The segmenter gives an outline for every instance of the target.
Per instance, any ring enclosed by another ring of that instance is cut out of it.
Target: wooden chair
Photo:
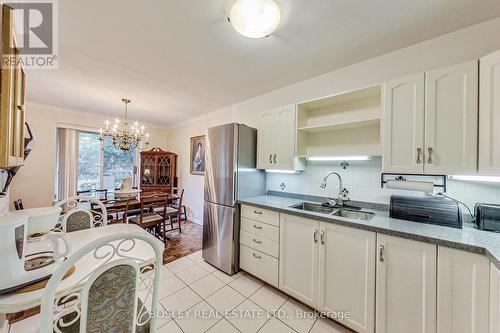
[[[166,228],[165,227],[167,214],[168,196],[167,194],[156,194],[146,195],[142,194],[140,198],[140,210],[139,215],[128,219],[129,223],[134,223],[138,225],[153,234],[160,239],[166,242],[165,232]]]
[[[108,191],[107,189],[103,189],[101,190],[94,190],[95,196],[97,199],[102,200],[107,200],[108,198]]]
[[[18,199],[14,201],[14,206],[16,211],[23,210],[24,210],[24,208],[23,204],[22,199]]]
[[[187,221],[186,207],[187,206],[183,205],[181,207],[181,221]],[[179,188],[175,187],[173,189],[173,194],[178,194],[178,189]],[[177,202],[176,202],[172,204],[172,207],[177,208]],[[183,190],[182,191],[183,193]]]
[[[170,230],[166,230],[165,232],[173,231],[176,230],[176,229],[181,233],[182,233],[181,224],[182,206],[184,190],[183,188],[181,191],[180,189],[180,194],[171,207],[168,207],[165,213],[165,217],[169,219],[170,225]],[[178,227],[174,230],[173,223],[177,222],[178,226]],[[177,194],[179,193],[178,191]]]
[[[164,244],[147,233],[128,231],[104,236],[87,244],[69,256],[53,273],[43,292],[40,317],[40,333],[67,332],[156,332],[157,320],[155,315],[160,307],[159,303],[161,272]],[[88,263],[88,258],[92,258],[92,269],[80,274],[74,283],[74,287],[65,289],[60,286],[65,275],[76,266],[83,270]],[[151,248],[152,258],[136,258],[130,254],[138,242]]]
[[[106,201],[105,205],[107,210],[108,218],[108,224],[127,223],[130,199],[117,199],[113,200]]]

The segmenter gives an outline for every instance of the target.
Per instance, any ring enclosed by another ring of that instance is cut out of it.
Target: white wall
[[[28,103],[26,110],[26,120],[31,127],[35,138],[33,149],[11,184],[10,189],[10,196],[11,200],[22,198],[25,208],[37,207],[50,205],[54,199],[56,176],[56,127],[61,124],[79,126],[97,130],[103,126],[104,122],[108,117],[46,105]],[[145,124],[151,136],[151,147],[159,147],[166,150],[167,142],[167,133],[166,129]]]
[[[200,221],[202,217],[203,182],[202,176],[193,176],[189,174],[188,156],[189,152],[189,136],[202,135],[207,127],[233,121],[243,123],[252,126],[256,126],[258,113],[264,110],[282,105],[312,100],[346,91],[368,86],[406,75],[475,59],[494,50],[500,49],[500,18],[498,18],[405,48],[307,80],[255,97],[207,115],[184,122],[170,128],[168,133],[169,149],[179,154],[179,162],[178,171],[180,183],[186,190],[185,204],[188,208],[189,215],[193,220]],[[280,61],[274,58],[269,61]]]

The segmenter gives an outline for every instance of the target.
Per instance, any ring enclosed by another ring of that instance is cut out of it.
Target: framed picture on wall
[[[191,137],[190,140],[190,170],[191,174],[196,175],[205,175],[205,148],[206,140],[204,135],[201,136]]]

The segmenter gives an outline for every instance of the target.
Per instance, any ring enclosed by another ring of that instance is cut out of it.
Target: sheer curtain
[[[72,196],[76,195],[78,172],[78,160],[79,138],[79,131],[75,129],[62,128],[58,128],[58,184],[57,188],[58,196],[58,200],[60,201]]]

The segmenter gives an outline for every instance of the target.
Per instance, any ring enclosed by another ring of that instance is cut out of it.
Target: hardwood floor
[[[184,221],[181,226],[182,232],[174,231],[169,232],[167,236],[170,238],[167,243],[164,253],[164,264],[168,263],[180,258],[201,250],[202,246],[202,226],[193,222],[188,221]]]

